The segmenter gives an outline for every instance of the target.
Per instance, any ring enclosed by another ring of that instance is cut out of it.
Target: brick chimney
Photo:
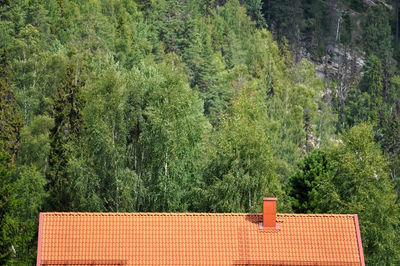
[[[277,229],[276,218],[276,204],[277,198],[272,198],[264,197],[263,200],[263,229]]]

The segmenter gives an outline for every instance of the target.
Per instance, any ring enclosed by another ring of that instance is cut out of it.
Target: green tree
[[[9,55],[6,49],[4,49],[0,59],[0,139],[4,144],[4,148],[9,154],[13,163],[19,147],[19,141],[20,129],[22,125],[21,117],[19,112],[19,108],[17,104],[14,92],[11,86],[11,81],[12,79],[10,66],[9,61]]]
[[[47,76],[47,61],[50,53],[43,51],[40,33],[37,28],[29,24],[22,28],[21,28],[17,36],[13,39],[12,48],[10,52],[13,58],[12,63],[14,75],[15,90],[22,114],[24,123],[29,123],[34,116],[43,113],[45,104],[44,102],[48,92],[45,90],[49,87],[46,86],[48,81]]]
[[[19,165],[32,165],[39,169],[43,175],[47,173],[48,167],[48,158],[50,151],[50,131],[54,126],[54,120],[47,116],[43,115],[39,115],[34,118],[29,125],[24,126],[21,130],[20,150],[19,151],[17,163]]]
[[[15,255],[15,249],[13,250],[14,246],[16,243],[19,222],[14,215],[18,208],[18,204],[15,184],[13,181],[13,172],[14,168],[11,157],[5,149],[2,141],[0,141],[0,193],[1,197],[0,206],[0,262],[2,265],[6,265],[12,261],[12,259]]]
[[[384,153],[390,162],[391,176],[392,180],[396,182],[398,194],[400,194],[400,100],[400,81],[399,77],[395,76],[392,80],[390,89],[386,93],[382,112],[380,113],[380,117],[379,124],[377,128],[379,133],[376,137],[381,146]]]
[[[267,109],[259,93],[244,87],[234,99],[231,106],[227,109],[227,113],[223,115],[221,123],[215,130],[209,144],[209,164],[205,170],[204,185],[204,206],[208,211],[219,212],[252,212],[260,210],[260,201],[263,196],[274,195],[282,198],[280,208],[284,208],[284,195],[278,177],[270,142],[269,132],[270,126],[267,120]]]
[[[225,66],[221,61],[223,60],[220,55],[215,53],[212,46],[213,46],[212,34],[213,28],[207,25],[205,21],[194,21],[189,45],[184,51],[182,58],[186,66],[189,77],[191,87],[194,89],[199,91],[200,97],[204,102],[204,112],[210,119],[210,121],[215,122],[217,116],[224,108],[229,98],[229,92],[221,81],[221,73]]]
[[[340,31],[340,42],[344,44],[344,45],[348,45],[352,44],[353,40],[352,38],[353,32],[353,25],[351,17],[348,13],[343,16],[343,20]]]
[[[256,22],[257,27],[262,28],[266,27],[267,26],[266,21],[262,12],[263,2],[262,0],[250,0],[246,1],[242,1],[242,5],[246,8],[248,16],[252,18],[252,20]]]
[[[13,244],[15,251],[15,260],[17,265],[25,265],[32,264],[36,261],[37,237],[39,221],[39,211],[42,210],[47,194],[45,191],[45,186],[47,181],[40,169],[38,169],[33,165],[20,165],[15,172],[15,179],[14,183],[17,202],[18,202],[18,209],[12,214],[18,223],[16,234],[16,239]]]
[[[128,101],[127,110],[130,121],[131,162],[135,162],[133,166],[138,176],[136,187],[142,188],[138,196],[140,201],[136,210],[157,211],[180,211],[192,209],[193,200],[191,196],[195,188],[202,156],[202,141],[209,127],[203,113],[203,103],[199,100],[198,95],[191,90],[183,70],[183,65],[175,54],[168,54],[163,63],[156,67],[143,65],[132,73],[132,84],[128,93]]]
[[[297,186],[292,188],[292,194],[300,207],[307,207],[309,212],[324,213],[355,213],[359,215],[360,226],[363,242],[363,246],[367,264],[375,265],[380,264],[395,265],[399,263],[399,241],[397,235],[397,230],[400,219],[398,205],[396,201],[397,197],[392,183],[388,176],[388,164],[374,140],[373,129],[371,125],[361,123],[345,133],[337,144],[333,144],[324,154],[326,154],[323,160],[314,153],[304,160],[305,165],[293,178],[292,184]],[[297,193],[305,186],[308,194]],[[304,198],[309,202],[303,202]]]
[[[385,7],[381,4],[378,4],[373,7],[369,8],[365,14],[362,23],[362,33],[364,50],[366,51],[367,55],[374,54],[380,58],[381,60],[392,55],[392,37],[388,14]]]
[[[358,87],[353,87],[346,100],[344,111],[346,115],[347,125],[352,126],[363,121],[378,124],[379,115],[383,107],[383,73],[382,66],[378,57],[372,55],[367,58],[364,68],[364,75]]]
[[[73,155],[67,165],[68,173],[72,176],[75,190],[74,209],[78,210],[107,211],[135,211],[136,187],[135,188],[136,174],[133,169],[129,167],[128,146],[127,142],[128,136],[128,123],[125,113],[127,94],[127,77],[112,66],[96,75],[93,79],[89,80],[85,88],[84,98],[87,103],[83,109],[82,116],[84,127],[82,134],[84,138],[82,142],[75,145]]]
[[[173,1],[157,0],[153,5],[156,12],[150,16],[159,15],[155,18],[158,28],[159,39],[164,43],[165,47],[165,53],[173,52],[180,55],[182,50],[186,44],[186,40],[184,38],[184,34],[185,24],[189,16],[189,15],[186,11],[186,3],[183,1]]]
[[[293,200],[292,204],[293,210],[297,213],[311,213],[315,212],[313,200],[313,193],[315,193],[315,190],[321,179],[328,179],[327,175],[329,175],[328,166],[329,157],[327,152],[321,149],[317,149],[303,158],[298,164],[298,168],[294,175],[290,177],[287,187],[288,194]]]
[[[71,177],[67,172],[66,168],[71,151],[71,145],[75,142],[79,142],[82,120],[81,112],[83,103],[81,99],[81,95],[80,89],[82,85],[78,78],[77,74],[73,68],[69,67],[64,75],[64,78],[58,90],[54,101],[53,116],[55,125],[50,134],[51,144],[49,159],[49,170],[47,174],[49,197],[47,209],[51,210],[64,211],[71,210],[71,206],[74,196],[72,193],[72,182]]]
[[[23,127],[21,131],[19,152],[16,160],[15,183],[19,209],[13,214],[20,222],[18,229],[18,239],[14,244],[14,248],[17,254],[16,259],[19,264],[33,264],[36,257],[37,238],[34,236],[37,234],[38,226],[39,211],[42,210],[46,197],[45,186],[47,182],[45,175],[48,169],[48,158],[50,147],[49,130],[54,127],[54,123],[52,119],[46,116],[37,116],[32,120],[31,124]]]

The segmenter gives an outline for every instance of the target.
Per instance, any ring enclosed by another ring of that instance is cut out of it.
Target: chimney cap
[[[263,201],[277,201],[277,197],[265,197],[264,196]]]

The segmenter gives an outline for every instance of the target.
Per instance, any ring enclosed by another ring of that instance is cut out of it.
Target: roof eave
[[[365,262],[364,257],[362,243],[360,229],[358,220],[358,216],[356,213],[354,216],[354,220],[356,229],[356,233],[357,237],[358,247],[360,259],[361,266],[365,266]]]
[[[38,239],[37,256],[37,261],[36,265],[39,266],[41,265],[41,250],[42,242],[43,224],[43,214],[42,211],[39,215],[39,226]]]

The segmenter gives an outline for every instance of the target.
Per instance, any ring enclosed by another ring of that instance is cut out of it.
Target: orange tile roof
[[[276,219],[280,226],[280,230],[262,230],[259,224],[262,220],[262,214],[256,214],[154,213],[41,213],[40,218],[37,264],[42,265],[364,265],[357,215],[333,215],[277,214]]]

